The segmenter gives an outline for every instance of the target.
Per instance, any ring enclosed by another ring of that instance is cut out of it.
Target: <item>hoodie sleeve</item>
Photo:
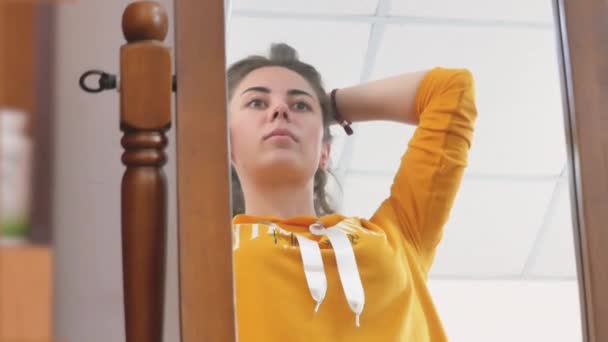
[[[416,94],[415,109],[419,122],[415,132],[408,145],[392,184],[389,197],[383,202],[370,220],[382,226],[394,227],[402,237],[414,247],[418,254],[423,271],[427,273],[432,263],[437,245],[443,234],[443,226],[447,221],[467,163],[468,153],[472,142],[474,125],[477,114],[474,91],[474,81],[470,71],[463,69],[434,68],[425,75]]]

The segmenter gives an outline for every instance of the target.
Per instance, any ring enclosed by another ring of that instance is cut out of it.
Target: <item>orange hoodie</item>
[[[426,285],[427,275],[433,261],[436,247],[442,236],[442,228],[447,220],[467,162],[477,112],[474,97],[474,80],[467,69],[433,68],[423,79],[417,93],[415,108],[419,123],[404,155],[390,190],[390,196],[384,200],[371,218],[345,217],[337,213],[320,217],[302,216],[287,218],[238,215],[233,218],[234,254],[238,337],[240,342],[330,341],[369,342],[411,341],[418,342],[448,340]]]

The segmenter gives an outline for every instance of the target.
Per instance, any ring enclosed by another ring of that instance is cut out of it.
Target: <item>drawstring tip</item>
[[[321,302],[317,302],[317,304],[314,310],[315,314],[317,313],[319,308],[321,304]]]
[[[359,328],[360,326],[360,315],[358,314],[356,314],[356,327]]]

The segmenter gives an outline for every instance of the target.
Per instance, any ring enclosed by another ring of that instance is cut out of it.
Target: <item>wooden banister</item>
[[[164,149],[168,143],[165,134],[171,123],[171,102],[172,82],[170,49],[161,44],[167,33],[167,14],[159,4],[149,1],[131,3],[124,12],[122,24],[124,35],[128,43],[121,47],[120,58],[120,127],[124,134],[121,142],[125,150],[122,160],[126,168],[122,181],[121,206],[125,318],[127,342],[162,342],[164,299],[167,207],[167,190],[166,179],[162,168],[166,161]]]

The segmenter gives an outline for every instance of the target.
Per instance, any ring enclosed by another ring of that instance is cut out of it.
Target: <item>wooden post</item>
[[[565,81],[566,125],[569,150],[569,166],[571,174],[572,203],[576,230],[575,240],[579,259],[579,286],[581,294],[584,340],[590,342],[608,341],[608,250],[608,121],[606,111],[608,104],[608,42],[606,38],[606,28],[608,24],[608,12],[605,0],[580,0],[574,1],[556,0],[562,53],[562,74]]]
[[[162,341],[164,300],[167,202],[166,180],[162,167],[166,161],[164,149],[167,143],[165,132],[170,127],[172,80],[170,50],[162,44],[167,32],[167,14],[159,4],[149,1],[130,3],[123,15],[123,32],[128,43],[121,48],[120,67],[121,83],[120,87],[121,129],[124,133],[121,143],[125,150],[122,159],[127,168],[122,179],[122,233],[126,336],[128,342],[158,342]]]
[[[179,239],[181,329],[183,342],[228,342],[236,340],[233,279],[230,195],[230,181],[225,79],[225,45],[223,0],[175,0],[176,13],[177,125],[178,213]]]

